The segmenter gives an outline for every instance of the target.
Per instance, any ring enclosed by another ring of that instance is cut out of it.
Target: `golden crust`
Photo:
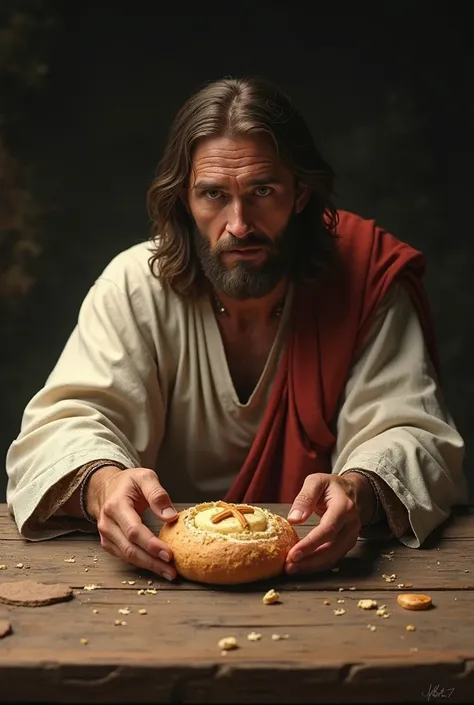
[[[292,546],[299,540],[296,531],[287,520],[265,509],[245,505],[263,513],[267,519],[267,527],[265,531],[244,531],[230,535],[198,529],[194,523],[194,516],[200,511],[218,506],[218,503],[210,502],[191,507],[179,513],[177,520],[162,527],[159,536],[172,549],[176,570],[182,577],[196,582],[225,585],[245,583],[271,578],[280,574],[283,570],[287,554]]]

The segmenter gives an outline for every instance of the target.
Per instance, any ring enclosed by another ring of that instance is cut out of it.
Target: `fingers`
[[[173,521],[177,516],[177,512],[173,505],[167,492],[161,485],[155,472],[144,468],[141,472],[134,475],[134,479],[140,488],[151,509],[158,518],[166,522]]]
[[[104,549],[110,553],[124,560],[128,563],[142,569],[148,570],[160,575],[170,581],[176,577],[176,571],[174,567],[167,562],[155,557],[138,545],[129,540],[115,521],[109,518],[105,523],[100,530],[101,536],[101,543]]]
[[[296,497],[293,503],[290,511],[288,515],[288,520],[293,523],[299,523],[304,521],[313,513],[314,509],[324,494],[332,477],[322,473],[315,473],[306,477],[301,490]]]
[[[314,552],[295,562],[289,561],[286,565],[286,572],[290,574],[303,574],[327,570],[337,564],[356,544],[358,536],[359,530],[357,522],[349,522],[333,541],[326,542],[318,547]]]
[[[157,557],[165,561],[170,561],[172,558],[172,553],[165,543],[158,538],[142,521],[141,518],[134,508],[131,500],[127,497],[121,497],[118,495],[114,495],[103,505],[103,513],[99,519],[98,527],[101,534],[107,534],[109,530],[109,522],[116,523],[129,543],[137,546],[152,556]]]
[[[288,558],[290,562],[301,560],[310,555],[320,546],[326,543],[330,543],[334,541],[349,522],[357,521],[357,516],[355,512],[355,506],[352,500],[348,498],[342,489],[336,487],[324,513],[321,518],[319,525],[314,528],[289,551]]]
[[[98,525],[103,547],[111,553],[120,557],[128,563],[157,573],[170,580],[176,578],[176,569],[169,564],[173,557],[171,549],[142,522],[141,515],[148,505],[164,521],[175,519],[177,514],[167,493],[161,485],[156,475],[150,468],[136,468],[122,471],[107,484],[105,496],[99,516]]]
[[[298,561],[310,555],[320,546],[334,541],[343,529],[349,518],[343,507],[338,506],[329,508],[323,516],[318,526],[313,529],[290,550],[288,557],[290,561]]]

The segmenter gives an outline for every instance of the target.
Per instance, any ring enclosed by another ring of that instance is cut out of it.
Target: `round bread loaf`
[[[199,504],[180,512],[176,520],[162,527],[159,536],[172,549],[177,572],[186,579],[204,583],[227,585],[251,582],[275,577],[283,571],[286,557],[290,549],[299,540],[296,532],[287,520],[266,509],[245,504],[239,505],[219,501]]]

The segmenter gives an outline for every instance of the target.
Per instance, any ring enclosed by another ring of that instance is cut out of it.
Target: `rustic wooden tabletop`
[[[282,578],[245,587],[212,588],[183,581],[170,583],[156,576],[139,571],[104,552],[96,535],[71,534],[49,541],[33,543],[21,539],[5,505],[0,508],[0,581],[28,579],[69,584],[75,591],[72,601],[38,608],[0,605],[0,619],[11,621],[12,634],[0,640],[0,703],[194,703],[441,702],[474,702],[474,507],[461,509],[420,549],[409,549],[395,542],[379,544],[361,540],[336,570],[306,578]],[[395,601],[401,592],[424,592],[433,598],[434,609],[422,612],[405,611]],[[357,607],[363,597],[385,606],[388,618]],[[239,648],[222,655],[218,641],[226,636],[236,637]],[[280,603],[266,606],[261,598],[270,587],[280,591]],[[286,515],[287,505],[267,505],[270,509]],[[260,640],[248,640],[251,631],[261,635]],[[298,529],[301,536],[311,528],[310,523]]]

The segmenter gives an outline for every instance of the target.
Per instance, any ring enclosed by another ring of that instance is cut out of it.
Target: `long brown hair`
[[[235,137],[264,132],[272,138],[281,161],[294,173],[296,181],[311,187],[311,197],[302,212],[295,217],[298,228],[298,253],[301,275],[307,277],[329,261],[338,220],[336,210],[330,199],[333,191],[334,172],[318,152],[305,121],[282,91],[264,79],[254,78],[227,78],[206,84],[187,100],[175,117],[163,155],[147,195],[147,204],[152,226],[152,255],[148,261],[152,273],[182,296],[200,295],[208,288],[194,247],[192,235],[193,223],[180,198],[180,193],[187,185],[192,166],[193,148],[201,138],[223,136]]]

